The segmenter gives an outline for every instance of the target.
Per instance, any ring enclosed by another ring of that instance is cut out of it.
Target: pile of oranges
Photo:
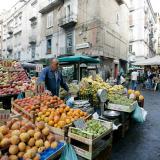
[[[74,121],[80,118],[86,118],[87,114],[87,113],[82,111],[79,109],[73,109],[69,107],[64,104],[60,104],[62,105],[58,108],[51,108],[45,109],[42,111],[38,113],[38,118],[37,116],[36,121],[43,121],[49,125],[57,128],[62,128],[67,125],[72,123]]]

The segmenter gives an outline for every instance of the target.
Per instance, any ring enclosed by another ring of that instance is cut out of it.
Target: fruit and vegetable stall
[[[36,86],[35,88],[36,79],[29,79],[27,75],[19,63],[14,61],[5,62],[3,60],[0,64],[0,96],[2,96],[18,94],[25,91],[33,91],[34,94],[28,94],[24,97],[7,100],[11,102],[11,109],[9,113],[4,111],[3,109],[0,109],[0,121],[4,123],[0,123],[0,156],[2,160],[21,160],[19,159],[28,160],[46,160],[59,158],[67,154],[66,148],[69,143],[73,150],[72,154],[77,155],[78,159],[109,159],[111,155],[113,141],[119,130],[120,137],[124,137],[130,126],[131,117],[138,104],[143,108],[144,98],[139,91],[127,90],[121,85],[112,85],[103,81],[99,75],[86,77],[81,80],[78,85],[73,83],[69,84],[70,91],[71,95],[72,103],[68,103],[68,95],[62,88],[60,91],[60,97],[48,95],[44,93],[39,94],[35,92]]]

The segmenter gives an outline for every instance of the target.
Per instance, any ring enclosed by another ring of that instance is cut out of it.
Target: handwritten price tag
[[[86,124],[84,120],[85,119],[79,119],[75,121],[74,120],[74,124],[76,128],[82,129],[86,128]]]
[[[36,94],[39,95],[43,94],[45,90],[45,86],[44,82],[40,82],[42,83],[37,83],[36,86]]]
[[[7,121],[10,117],[10,110],[5,110],[1,109],[0,112],[0,120],[5,121]]]

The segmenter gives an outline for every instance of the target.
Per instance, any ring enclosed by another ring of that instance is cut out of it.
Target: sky
[[[18,1],[19,0],[0,0],[0,11],[2,11],[4,9],[8,9]],[[159,0],[150,0],[152,4],[153,8],[155,12],[159,11],[160,13],[160,5]]]

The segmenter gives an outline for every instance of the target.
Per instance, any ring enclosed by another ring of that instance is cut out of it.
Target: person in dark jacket
[[[38,79],[38,82],[44,82],[45,84],[46,89],[46,93],[59,96],[59,91],[60,87],[64,88],[68,93],[69,91],[69,89],[66,83],[63,78],[62,74],[58,69],[59,63],[57,59],[51,59],[50,64],[51,65],[43,69]]]

